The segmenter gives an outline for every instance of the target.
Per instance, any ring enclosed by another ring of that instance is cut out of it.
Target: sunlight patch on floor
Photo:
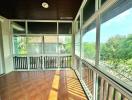
[[[49,95],[49,99],[47,100],[57,100],[58,98],[58,92],[59,86],[60,76],[60,72],[61,71],[57,70],[54,77],[52,85],[52,88]]]
[[[57,100],[57,95],[58,95],[57,91],[53,90],[51,90],[49,96],[48,100]]]
[[[68,93],[69,93],[80,98],[82,99],[80,100],[87,100],[87,99],[84,93],[83,92],[82,87],[81,87],[79,82],[78,79],[73,78],[77,76],[74,74],[70,75],[74,77],[72,78],[73,77],[67,78],[67,83]],[[69,99],[70,100],[74,100],[71,96]],[[67,72],[67,74],[68,74],[68,73]]]

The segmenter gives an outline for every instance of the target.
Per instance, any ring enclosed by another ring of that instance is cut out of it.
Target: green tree
[[[101,47],[100,56],[101,60],[106,60],[110,63],[113,64],[117,64],[118,61],[119,63],[119,59],[120,61],[118,54],[119,56],[118,51],[120,50],[119,45],[120,47],[120,42],[121,44],[123,40],[124,42],[125,37],[124,36],[120,36],[118,35],[114,37],[111,37],[106,43],[102,44],[101,43]]]
[[[125,61],[132,58],[132,34],[128,35],[125,39],[122,39],[124,40],[120,42],[119,47],[117,51],[117,55],[119,59],[121,59]]]
[[[64,46],[66,54],[67,53],[71,53],[72,44],[71,43],[71,38],[67,37],[66,40],[66,42]]]
[[[83,49],[84,53],[84,57],[86,58],[95,59],[95,43],[89,43],[85,42],[84,44],[83,42],[83,46],[84,50]]]
[[[14,44],[15,54],[26,54],[27,53],[26,46],[26,38],[24,37],[14,37]]]

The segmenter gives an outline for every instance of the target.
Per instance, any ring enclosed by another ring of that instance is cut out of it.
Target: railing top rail
[[[13,57],[26,57],[24,56],[28,57],[32,57],[30,56],[35,57],[43,56],[56,57],[60,57],[67,56],[71,56],[71,54],[21,54],[17,55],[19,54],[14,54]]]

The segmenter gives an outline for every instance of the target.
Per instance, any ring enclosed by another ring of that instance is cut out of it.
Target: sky
[[[132,8],[131,8],[127,10],[113,18],[109,20],[101,25],[101,29],[99,30],[101,30],[100,35],[101,33],[100,39],[101,43],[105,43],[109,38],[117,35],[121,35],[125,36],[129,34],[132,34]],[[94,29],[90,31],[85,34],[83,38],[83,42],[95,42],[96,38],[96,34],[94,33],[96,33],[96,29]]]

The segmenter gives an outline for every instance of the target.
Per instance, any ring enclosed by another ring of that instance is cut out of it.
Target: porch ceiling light
[[[45,2],[43,2],[42,5],[43,8],[49,8],[49,4]]]

